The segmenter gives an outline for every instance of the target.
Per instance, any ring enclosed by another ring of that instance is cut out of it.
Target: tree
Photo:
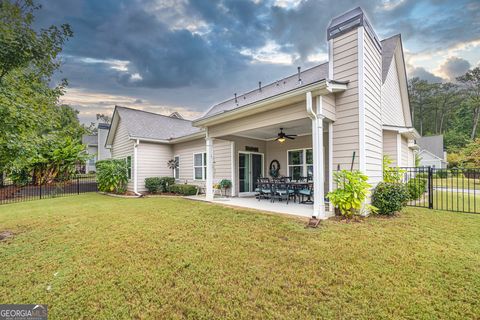
[[[30,0],[12,2],[5,0],[0,0],[0,117],[2,125],[0,132],[0,171],[18,177],[33,175],[40,182],[48,181],[60,175],[70,173],[75,169],[75,162],[84,160],[84,152],[80,140],[83,130],[78,120],[76,111],[67,106],[59,104],[59,98],[64,92],[67,83],[65,79],[53,89],[49,85],[53,74],[60,66],[57,56],[61,51],[64,43],[72,34],[69,25],[55,26],[36,32],[33,28],[34,12],[40,8]]]
[[[464,92],[466,97],[468,97],[468,101],[471,109],[472,110],[473,122],[472,130],[470,135],[470,139],[474,141],[476,134],[480,119],[480,67],[477,67],[472,70],[470,70],[464,75],[456,79],[464,85]]]
[[[0,85],[6,75],[16,69],[27,68],[41,76],[45,76],[49,79],[52,74],[59,66],[59,62],[56,58],[66,40],[73,35],[71,28],[68,24],[64,24],[58,27],[53,25],[46,29],[37,32],[31,27],[34,20],[34,12],[42,7],[37,5],[31,0],[16,1],[13,3],[7,0],[0,0],[0,49]]]
[[[88,127],[84,126],[84,129],[90,134],[97,134],[98,130],[97,127],[97,123],[105,123],[110,124],[111,122],[111,117],[107,115],[98,113],[97,112],[96,117],[97,122],[91,122],[89,126]]]

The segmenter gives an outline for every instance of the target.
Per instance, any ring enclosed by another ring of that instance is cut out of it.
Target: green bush
[[[173,193],[181,195],[195,195],[197,192],[197,186],[193,185],[183,184],[174,184],[169,186],[168,190]]]
[[[448,178],[449,174],[448,170],[446,169],[440,169],[434,174],[434,178],[435,177],[443,179]]]
[[[426,191],[427,184],[427,180],[423,178],[417,177],[409,180],[406,185],[409,197],[407,198],[410,200],[415,200],[419,199],[422,194]]]
[[[341,215],[350,218],[360,213],[363,204],[369,192],[371,185],[367,183],[368,177],[358,170],[354,171],[343,170],[334,173],[334,180],[337,185],[337,189],[328,193],[327,197],[332,203],[336,207],[340,210]],[[366,209],[369,209],[375,211],[374,207],[366,205]]]
[[[387,215],[391,215],[401,210],[405,206],[409,196],[407,189],[405,184],[397,183],[388,183],[382,182],[377,185],[373,192],[372,197],[372,205],[376,207],[379,214]]]
[[[100,161],[96,163],[97,173],[97,179],[98,187],[99,191],[121,193],[125,193],[128,181],[127,172],[127,168],[125,160],[113,159],[106,160]]]
[[[176,180],[172,177],[152,177],[150,178],[146,178],[145,181],[145,185],[147,189],[150,193],[165,192],[169,191],[168,190],[168,186],[170,186],[174,184]]]
[[[161,182],[159,177],[154,177],[150,178],[146,178],[145,181],[145,186],[149,193],[156,193],[160,191],[161,191]]]
[[[391,166],[392,162],[393,162],[388,155],[384,155],[383,158],[383,178],[384,182],[391,183],[400,183],[406,171],[406,170]]]

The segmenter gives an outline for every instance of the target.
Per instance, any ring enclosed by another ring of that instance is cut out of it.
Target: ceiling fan
[[[297,135],[296,134],[292,135],[287,135],[287,134],[283,132],[283,128],[280,128],[280,132],[277,134],[277,138],[275,140],[281,143],[285,142],[287,138],[288,139],[294,140]]]

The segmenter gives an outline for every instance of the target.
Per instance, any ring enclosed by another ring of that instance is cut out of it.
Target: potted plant
[[[222,179],[219,183],[219,187],[221,188],[222,192],[223,195],[226,196],[226,193],[227,189],[231,188],[232,184],[231,180],[227,179]]]

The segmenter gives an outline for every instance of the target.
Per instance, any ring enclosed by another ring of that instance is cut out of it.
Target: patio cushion
[[[311,190],[309,189],[301,189],[300,191],[299,189],[299,194],[305,195],[309,196],[307,195],[311,195]]]
[[[271,190],[269,189],[262,189],[261,192],[264,193],[269,193],[267,194],[271,193]]]

